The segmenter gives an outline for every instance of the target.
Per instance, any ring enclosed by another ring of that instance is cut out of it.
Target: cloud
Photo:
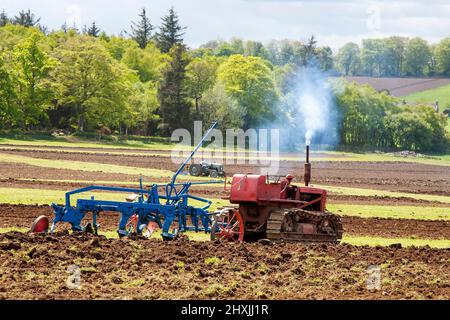
[[[51,29],[59,28],[64,22],[71,19],[80,24],[89,24],[94,20],[105,32],[119,34],[123,29],[128,30],[132,20],[136,20],[141,7],[146,7],[154,25],[159,25],[161,16],[165,14],[170,6],[174,5],[183,25],[187,26],[186,41],[189,45],[195,47],[210,40],[219,38],[228,39],[234,36],[266,42],[275,39],[305,39],[313,33],[322,45],[326,44],[336,48],[349,41],[359,42],[361,38],[369,37],[399,35],[412,37],[419,36],[433,42],[449,35],[450,25],[450,3],[446,0],[427,1],[413,0],[345,0],[341,1],[323,0],[212,0],[152,0],[111,1],[103,0],[42,0],[38,1],[26,0],[1,0],[0,9],[4,9],[12,16],[20,10],[29,8],[38,15],[42,17],[41,21]],[[68,9],[79,8],[79,12]]]

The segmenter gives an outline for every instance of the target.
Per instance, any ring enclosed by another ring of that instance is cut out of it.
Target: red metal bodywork
[[[276,210],[282,208],[299,208],[316,211],[324,212],[326,209],[326,197],[327,193],[324,189],[291,185],[289,179],[283,179],[277,182],[267,182],[267,177],[263,175],[237,174],[233,176],[229,201],[233,204],[239,204],[239,210],[244,219],[246,232],[261,232],[272,210]]]

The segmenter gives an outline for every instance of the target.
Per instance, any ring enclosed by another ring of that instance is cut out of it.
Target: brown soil
[[[450,239],[450,221],[428,221],[408,219],[393,219],[371,218],[347,217],[341,217],[343,224],[345,233],[353,235],[364,236],[372,236],[392,238],[400,237],[403,238],[415,237],[419,238],[440,239]]]
[[[11,232],[0,236],[0,263],[2,274],[0,281],[0,298],[11,299],[263,299],[450,299],[450,269],[448,265],[450,250],[419,248],[354,247],[347,245],[305,245],[293,243],[249,243],[243,244],[212,242],[191,242],[184,240],[165,242],[154,240],[110,240],[83,234],[71,235],[33,235]],[[381,286],[379,290],[367,288],[368,268],[371,264],[381,266]],[[76,266],[80,272],[80,289],[67,289],[67,281],[76,273],[70,270],[70,266]]]
[[[417,298],[450,299],[450,275],[450,250],[378,248],[324,245],[305,245],[286,243],[265,245],[261,243],[231,244],[178,241],[171,243],[152,240],[111,240],[83,235],[36,235],[9,233],[0,236],[0,299],[58,299],[133,298],[166,299],[266,298],[281,299],[380,299]],[[391,162],[386,163],[366,162],[315,162],[313,166],[313,179],[315,183],[417,193],[450,195],[450,167]],[[81,183],[51,182],[41,180],[136,181],[138,177],[131,175],[44,168],[28,165],[2,162],[0,166],[1,187],[71,190],[85,185]],[[450,223],[446,221],[426,221],[391,219],[363,219],[355,217],[342,217],[345,234],[364,236],[441,239],[450,239]],[[128,166],[174,170],[178,167],[165,157],[151,156],[153,151],[148,151],[149,156],[136,156],[125,153],[142,150],[124,150],[122,155],[57,152],[36,152],[11,150],[10,153],[55,160],[70,160],[117,164]],[[13,227],[28,228],[36,217],[43,214],[52,216],[50,206],[0,205],[0,228]],[[330,193],[329,202],[393,205],[449,206],[441,203],[405,198],[363,197],[337,195]],[[382,263],[382,290],[367,290],[365,282],[367,278],[367,266]],[[82,289],[77,290],[66,289],[67,267],[75,264],[81,268]],[[300,182],[303,171],[301,158],[299,162],[285,161],[280,162],[280,174],[294,173]],[[98,219],[102,230],[116,230],[119,218],[118,213],[102,213]],[[226,165],[227,174],[259,172],[260,168],[250,164]],[[221,189],[194,187],[193,193],[218,198]],[[166,183],[167,179],[146,178],[145,180]],[[18,179],[36,179],[36,181],[22,181]]]
[[[9,151],[28,152],[27,148],[31,152],[45,152],[43,153],[51,152],[66,153],[92,154],[93,153],[98,152],[99,154],[114,155],[118,153],[122,153],[126,155],[135,156],[136,153],[141,154],[147,154],[149,157],[155,154],[164,154],[171,155],[172,151],[170,149],[162,150],[152,150],[141,148],[111,148],[105,147],[99,148],[66,146],[62,147],[58,146],[48,146],[26,145],[0,144],[0,151]],[[347,155],[335,154],[330,155],[326,153],[314,152],[314,158],[327,158],[331,157],[336,158],[347,158]],[[234,151],[235,155],[240,156],[258,156],[258,152],[246,151]],[[280,156],[292,156],[294,153],[284,152],[280,152]]]
[[[446,207],[450,206],[449,204],[436,201],[430,201],[412,198],[413,197],[398,197],[374,196],[361,196],[334,194],[330,191],[328,194],[328,203],[364,204],[377,205],[400,205],[419,206]],[[85,183],[57,181],[25,180],[10,178],[0,178],[1,187],[32,189],[39,188],[39,189],[58,190],[66,191],[91,185],[93,183]],[[190,190],[192,194],[212,198],[220,198],[230,193],[224,190],[223,185],[217,185],[213,187],[197,186],[192,186]],[[127,184],[110,184],[102,182],[103,185],[109,185],[117,187],[134,187]],[[163,179],[154,179],[163,184],[167,181]],[[129,180],[135,182],[135,180]]]
[[[382,78],[374,77],[346,77],[347,80],[351,82],[355,82],[359,84],[368,84],[373,87],[377,91],[388,90],[391,95],[399,97],[422,91],[436,88],[450,84],[450,79],[426,78],[392,78],[380,77]]]
[[[345,233],[362,236],[391,237],[408,238],[413,236],[426,239],[450,239],[450,221],[429,221],[401,219],[364,218],[343,216],[341,217]],[[52,209],[48,206],[38,206],[12,205],[0,204],[0,228],[12,227],[29,228],[36,217],[42,215],[46,215],[52,219]],[[102,230],[116,230],[119,219],[119,213],[104,212],[100,214],[98,221]],[[90,220],[90,215],[86,215],[86,220]]]
[[[417,193],[437,194],[450,196],[450,167],[429,165],[415,163],[393,162],[344,162],[334,161],[332,162],[314,162],[313,167],[313,182],[318,183],[344,186],[348,186]],[[125,166],[161,169],[175,171],[178,166],[166,157],[156,156],[148,156],[101,154],[81,154],[64,152],[15,150],[17,151],[7,151],[7,153],[39,158],[58,160],[67,160],[91,162],[110,164],[119,164]],[[110,179],[118,176],[114,174],[105,174],[89,173],[72,170],[57,170],[61,172],[56,174],[54,169],[48,169],[53,173],[53,179],[64,179],[91,176],[98,180],[103,178]],[[297,177],[297,181],[301,181],[303,173],[302,158],[297,161],[280,161],[279,175],[291,173]],[[248,164],[225,164],[228,176],[238,173],[260,173],[262,166],[246,163]],[[43,179],[46,169],[29,166],[36,176]],[[15,172],[2,174],[0,169],[1,177],[22,177]],[[123,178],[127,175],[118,175]],[[40,173],[41,169],[45,172]]]
[[[450,207],[450,204],[436,201],[429,201],[420,199],[416,199],[408,197],[398,197],[376,196],[364,196],[344,195],[329,193],[327,199],[327,203],[356,204],[375,205],[396,206],[416,206],[439,207]]]

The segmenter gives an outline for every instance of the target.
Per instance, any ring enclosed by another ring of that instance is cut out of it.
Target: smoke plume
[[[291,141],[291,146],[299,147],[299,144],[314,145],[321,145],[328,148],[336,145],[338,141],[337,134],[337,112],[332,85],[328,80],[327,75],[317,68],[312,66],[299,69],[295,77],[291,89],[287,96],[284,104],[284,108],[290,124],[289,136]]]

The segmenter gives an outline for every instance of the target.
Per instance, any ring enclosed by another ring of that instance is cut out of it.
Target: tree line
[[[412,38],[394,36],[389,38],[379,39],[363,39],[361,47],[351,42],[346,44],[337,52],[335,60],[337,70],[346,76],[354,75],[381,77],[399,77],[450,76],[450,38],[446,38],[435,44],[431,45],[425,40],[418,37]]]
[[[398,149],[405,150],[422,151],[445,152],[449,150],[450,142],[450,135],[446,132],[447,116],[436,112],[433,108],[427,105],[407,105],[385,92],[380,93],[375,91],[372,87],[365,85],[361,86],[354,83],[348,83],[338,89],[342,91],[336,94],[336,103],[342,117],[342,122],[338,129],[338,140],[342,146],[361,150],[362,149],[394,150]]]
[[[108,35],[94,22],[80,30],[65,24],[58,30],[49,32],[28,9],[9,19],[5,12],[0,14],[0,128],[6,130],[18,129],[22,131],[56,128],[82,132],[100,130],[112,131],[122,135],[130,134],[145,135],[167,135],[176,128],[191,128],[193,120],[202,120],[206,126],[214,119],[220,119],[221,128],[249,128],[275,122],[283,123],[287,118],[286,97],[292,94],[298,69],[312,64],[322,70],[331,71],[339,66],[340,52],[335,56],[329,47],[320,47],[313,36],[306,41],[274,41],[265,45],[255,41],[245,41],[235,38],[230,41],[211,41],[197,49],[190,49],[184,43],[185,28],[172,7],[162,19],[159,26],[154,26],[143,8],[137,20],[130,25],[130,30],[119,35]],[[381,135],[373,147],[442,151],[449,146],[445,134],[443,117],[427,115],[432,108],[403,106],[397,99],[351,84],[345,84],[346,89],[335,94],[343,116],[339,130],[341,144],[348,146],[364,147],[373,142],[372,135],[375,130]],[[416,133],[400,133],[402,125],[416,121],[422,125]],[[403,70],[407,60],[402,60],[393,70]],[[417,143],[419,133],[429,135],[423,142]]]

